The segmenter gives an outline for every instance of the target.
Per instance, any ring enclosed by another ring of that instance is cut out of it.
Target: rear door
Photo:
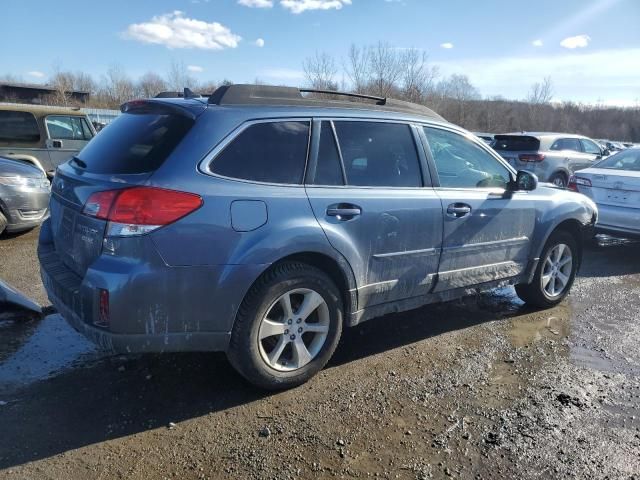
[[[586,168],[591,165],[593,156],[584,152],[582,144],[579,138],[570,137],[568,138],[560,138],[554,141],[550,148],[550,150],[564,160],[564,165],[569,172],[572,173],[579,169]]]
[[[510,170],[481,143],[456,131],[438,127],[424,127],[424,132],[430,151],[439,186],[435,188],[443,203],[444,215],[443,246],[435,292],[480,285],[486,282],[514,277],[522,273],[527,266],[535,224],[536,213],[533,201],[528,192],[506,192],[506,187],[512,176]]]
[[[68,159],[83,148],[94,136],[94,132],[86,118],[82,116],[62,115],[47,115],[44,121],[48,137],[46,143],[54,168]]]
[[[440,200],[431,187],[428,175],[423,175],[424,150],[417,148],[419,140],[415,128],[406,123],[377,121],[337,119],[333,120],[315,120],[314,125],[311,160],[306,182],[306,191],[316,217],[331,243],[349,262],[356,277],[359,308],[400,300],[426,294],[432,286],[436,275],[442,240],[442,208]]]

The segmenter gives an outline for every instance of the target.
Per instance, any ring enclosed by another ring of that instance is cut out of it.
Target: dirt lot
[[[223,355],[205,354],[123,357],[104,357],[54,314],[41,321],[0,320],[0,478],[22,479],[153,478],[404,478],[521,478],[640,478],[640,244],[587,250],[583,269],[568,301],[549,311],[532,311],[520,304],[511,289],[502,289],[458,301],[374,320],[346,332],[332,363],[306,386],[272,395],[253,389],[233,372]],[[0,277],[44,303],[34,252],[36,233],[0,240]]]

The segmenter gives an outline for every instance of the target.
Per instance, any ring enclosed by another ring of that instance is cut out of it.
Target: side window
[[[40,135],[37,122],[33,114],[27,112],[11,111],[0,111],[0,141],[11,142],[36,142],[40,140]]]
[[[253,124],[244,130],[214,159],[210,169],[214,173],[228,177],[253,181],[284,184],[302,184],[307,154],[310,128],[310,121],[275,121]]]
[[[511,179],[510,171],[496,159],[480,147],[461,135],[448,131],[435,128],[425,127],[424,129],[437,170],[441,186],[447,188],[506,188],[508,183]]]
[[[601,149],[593,142],[589,140],[584,139],[580,139],[585,153],[599,155],[601,155]]]
[[[419,161],[410,125],[381,122],[338,121],[334,122],[345,169],[347,184],[357,186],[406,187],[422,187],[422,181]]]
[[[81,117],[80,122],[82,127],[83,133],[85,140],[90,140],[94,136],[92,131],[86,119]]]
[[[51,139],[66,140],[90,140],[93,135],[87,135],[90,131],[84,122],[83,117],[55,115],[48,115],[45,121]]]
[[[581,152],[582,150],[579,139],[573,138],[562,138],[564,139],[559,139],[554,142],[550,149],[551,150],[568,150],[572,151]]]
[[[322,121],[321,126],[320,138],[317,163],[314,180],[314,185],[344,185],[343,174],[340,159],[331,124],[329,121]]]

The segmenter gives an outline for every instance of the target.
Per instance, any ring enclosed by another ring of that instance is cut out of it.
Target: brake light
[[[200,208],[203,203],[202,199],[199,195],[183,192],[152,187],[135,187],[119,190],[97,192],[91,195],[84,206],[83,213],[89,216],[109,221],[108,236],[124,236],[144,234],[174,222]]]
[[[518,159],[522,162],[532,162],[536,163],[541,162],[545,159],[545,154],[541,154],[537,153],[539,154],[520,154]]]
[[[580,177],[574,175],[570,177],[567,187],[568,189],[573,191],[578,192],[578,186],[591,187],[592,187],[592,184],[590,180],[586,178]]]

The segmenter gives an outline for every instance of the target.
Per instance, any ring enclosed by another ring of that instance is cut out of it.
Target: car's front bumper
[[[48,188],[31,188],[0,186],[0,206],[8,222],[6,229],[9,232],[16,232],[37,227],[46,219],[49,213],[48,207],[50,196],[50,192]]]

